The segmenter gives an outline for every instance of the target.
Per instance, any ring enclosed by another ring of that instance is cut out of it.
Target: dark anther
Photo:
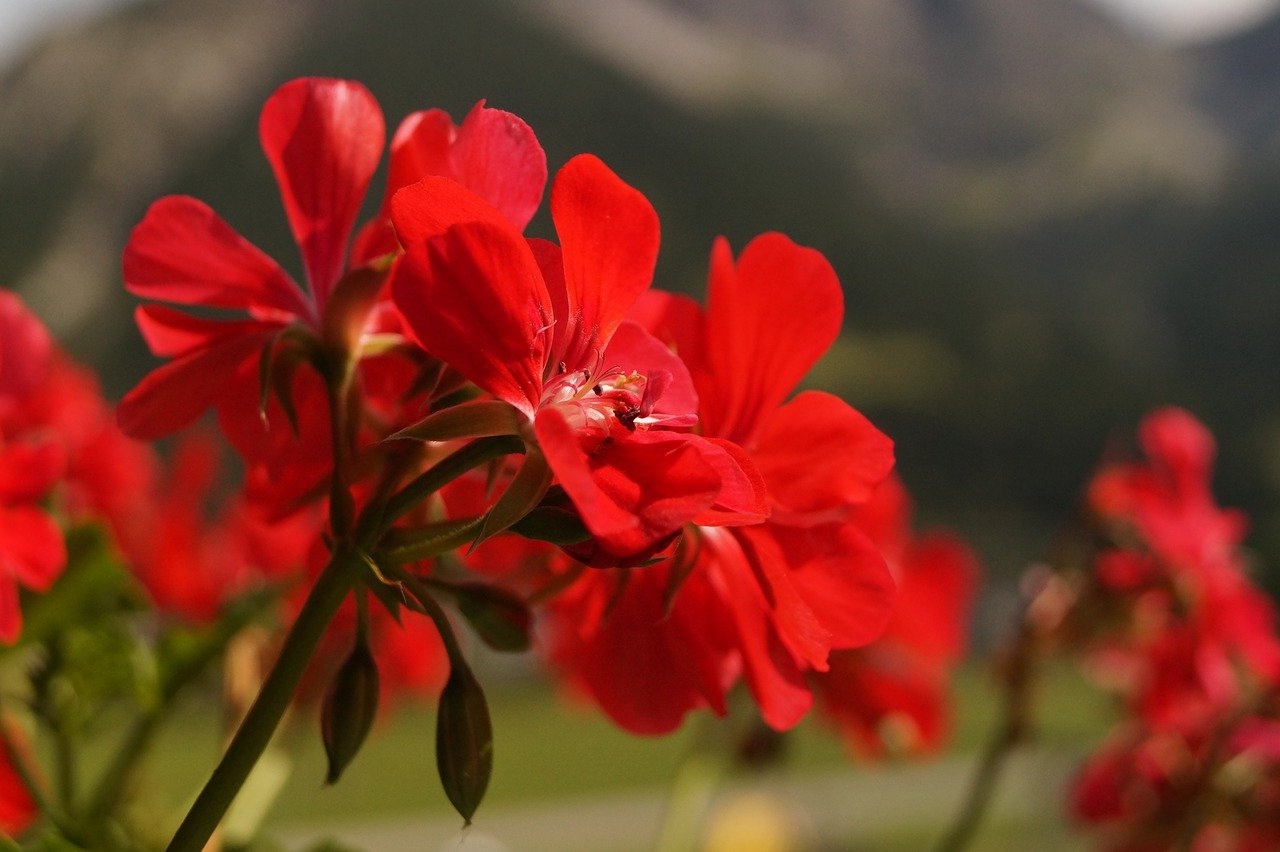
[[[631,407],[616,414],[618,420],[628,431],[635,431],[635,420],[642,415],[638,407]]]
[[[591,389],[594,394],[598,396],[602,395],[603,389],[600,384],[594,384]]]

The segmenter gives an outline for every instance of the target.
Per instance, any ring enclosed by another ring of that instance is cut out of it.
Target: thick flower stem
[[[317,580],[283,643],[279,656],[263,684],[257,697],[237,730],[221,760],[184,819],[167,848],[169,852],[200,852],[210,837],[268,744],[290,702],[296,687],[321,637],[358,576],[363,564],[358,556],[346,549],[338,549]]]

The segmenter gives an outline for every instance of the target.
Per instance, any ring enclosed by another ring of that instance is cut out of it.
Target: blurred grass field
[[[368,850],[493,849],[651,849],[672,783],[694,750],[696,738],[716,725],[694,718],[671,737],[641,738],[617,730],[600,714],[566,700],[541,681],[515,679],[489,686],[495,734],[494,776],[474,828],[465,833],[439,787],[434,764],[434,711],[425,705],[403,703],[380,725],[337,785],[324,787],[325,762],[314,718],[298,718],[277,740],[279,750],[242,798],[256,806],[280,790],[265,818],[266,834],[285,839],[285,849],[301,849],[326,836]],[[956,678],[957,712],[951,746],[935,757],[870,764],[851,759],[837,736],[813,718],[787,736],[783,762],[763,772],[736,773],[715,786],[711,812],[777,810],[801,849],[927,849],[947,825],[968,785],[973,762],[996,721],[998,698],[994,681],[978,666],[968,666]],[[982,850],[1021,849],[1079,849],[1085,842],[1063,823],[1061,789],[1079,758],[1102,734],[1110,718],[1106,700],[1070,669],[1053,666],[1040,681],[1036,739],[1009,763],[992,813],[973,848]],[[172,795],[192,795],[216,760],[215,721],[207,708],[191,702],[162,738],[154,774]],[[180,797],[167,804],[180,810]]]

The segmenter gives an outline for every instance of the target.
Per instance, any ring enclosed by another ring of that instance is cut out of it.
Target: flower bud
[[[322,707],[321,722],[323,741],[329,764],[325,783],[334,784],[362,746],[376,716],[379,693],[379,674],[365,637],[361,631],[350,654],[334,676]]]
[[[436,752],[437,766],[444,791],[455,808],[468,824],[484,796],[492,770],[492,733],[490,717],[483,691],[471,672],[460,660],[456,660],[439,701],[436,736]]]

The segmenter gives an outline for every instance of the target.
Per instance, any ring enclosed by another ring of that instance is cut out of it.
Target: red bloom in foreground
[[[350,345],[359,338],[373,306],[366,298],[338,298],[347,269],[348,244],[356,217],[383,148],[386,129],[377,102],[361,84],[343,80],[308,78],[285,83],[266,101],[259,120],[260,139],[278,183],[291,230],[301,252],[308,285],[305,289],[199,200],[175,195],[156,201],[131,236],[124,255],[125,285],[136,296],[185,306],[245,312],[244,319],[215,320],[152,303],[137,309],[137,322],[154,354],[173,360],[150,373],[120,404],[120,422],[129,434],[150,440],[184,427],[211,405],[217,406],[227,434],[249,458],[279,459],[283,438],[264,435],[257,413],[258,359],[290,327],[314,339]],[[545,157],[528,127],[514,115],[477,105],[458,129],[438,110],[412,114],[399,128],[392,143],[388,193],[427,174],[446,174],[466,182],[523,226],[536,207],[546,178]],[[357,264],[367,263],[398,248],[384,212],[365,228],[352,255]],[[323,435],[308,435],[307,421],[315,422],[314,432],[328,429],[322,395],[295,384],[306,441],[327,448]],[[284,469],[271,471],[273,476],[297,475]]]
[[[372,95],[357,82],[323,79],[300,79],[281,86],[265,103],[259,125],[261,141],[279,184],[293,235],[302,254],[310,290],[305,291],[275,262],[239,235],[205,204],[188,196],[169,196],[154,203],[131,236],[123,260],[125,287],[136,296],[194,307],[239,310],[249,315],[243,320],[213,320],[154,304],[140,307],[135,317],[154,354],[174,359],[153,371],[123,399],[118,413],[124,430],[138,438],[153,439],[186,426],[208,407],[220,401],[230,385],[283,329],[295,323],[319,333],[329,297],[344,272],[347,242],[367,186],[381,156],[385,133],[382,115]]]
[[[893,466],[892,443],[856,411],[832,395],[811,391],[783,401],[840,331],[843,297],[833,269],[817,251],[797,246],[784,236],[769,233],[749,243],[736,265],[723,239],[713,249],[707,314],[687,299],[656,294],[636,313],[688,362],[701,402],[699,413],[704,437],[737,454],[746,453],[745,469],[757,468],[767,491],[768,520],[752,523],[712,508],[697,515],[676,554],[656,565],[632,571],[587,572],[550,607],[551,654],[570,679],[626,729],[656,734],[675,728],[690,709],[706,706],[723,715],[729,688],[742,676],[770,726],[785,730],[801,718],[812,702],[808,673],[826,670],[831,650],[865,645],[884,630],[895,588],[883,558],[853,520],[854,509],[866,501]]]
[[[753,489],[732,452],[684,431],[695,422],[696,401],[686,369],[672,353],[637,326],[623,322],[626,311],[650,283],[658,249],[658,220],[647,200],[591,155],[580,155],[561,168],[551,194],[551,213],[562,244],[524,239],[503,214],[453,181],[432,177],[396,194],[391,215],[407,252],[393,286],[394,299],[421,345],[481,388],[514,407],[595,539],[591,560],[604,564],[638,562],[669,544],[686,521],[718,504],[733,512],[750,502]]]

